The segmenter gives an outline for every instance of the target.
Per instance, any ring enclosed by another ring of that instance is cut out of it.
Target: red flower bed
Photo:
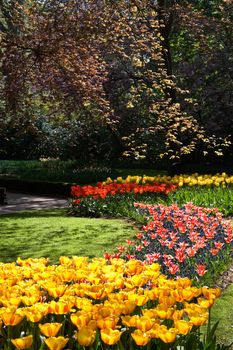
[[[174,191],[177,187],[176,185],[168,184],[162,184],[155,182],[153,184],[149,184],[141,185],[133,183],[128,183],[120,184],[118,183],[104,184],[100,182],[95,186],[88,185],[84,186],[75,185],[71,187],[71,196],[78,199],[89,197],[95,199],[104,199],[108,196],[115,196],[116,194],[135,193],[133,194],[154,193],[162,193],[167,194],[172,191]],[[75,203],[78,204],[79,202]]]

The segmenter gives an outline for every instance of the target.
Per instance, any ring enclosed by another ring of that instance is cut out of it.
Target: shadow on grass
[[[0,216],[1,237],[0,256],[0,261],[7,262],[16,260],[19,255],[21,258],[36,257],[42,256],[50,258],[51,263],[58,263],[60,255],[66,255],[70,256],[77,255],[92,257],[97,256],[103,256],[104,251],[113,251],[118,244],[133,236],[135,232],[135,228],[130,224],[123,220],[96,218],[77,218],[69,215],[66,209],[51,209],[47,210],[35,210],[6,214]]]
[[[13,213],[7,214],[2,214],[0,217],[0,219],[11,218],[30,218],[49,217],[60,217],[61,215],[65,217],[71,216],[68,213],[67,209],[49,209],[47,210],[37,210],[21,211]]]

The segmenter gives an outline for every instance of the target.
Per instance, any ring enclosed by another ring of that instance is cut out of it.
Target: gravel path
[[[218,287],[224,290],[230,285],[233,283],[233,265],[231,265],[226,272],[222,274],[216,284],[216,287]]]
[[[223,290],[225,290],[229,285],[233,283],[233,264],[231,264],[228,269],[228,270],[223,273],[219,278],[219,279],[216,284],[216,287],[218,287],[222,289]],[[229,216],[225,221],[233,226],[233,217],[231,216]]]
[[[36,210],[56,208],[65,208],[69,205],[66,199],[51,197],[51,196],[29,195],[31,194],[17,193],[7,192],[7,204],[5,205],[0,205],[0,215],[3,214],[13,213],[13,212],[29,210]]]

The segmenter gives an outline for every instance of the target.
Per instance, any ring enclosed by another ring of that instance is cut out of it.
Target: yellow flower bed
[[[92,349],[98,349],[100,344],[115,345],[121,349],[129,349],[132,344],[143,346],[151,342],[156,343],[159,349],[161,344],[178,342],[191,332],[208,321],[209,311],[215,300],[220,294],[220,290],[206,287],[200,288],[194,287],[188,278],[179,278],[175,280],[169,280],[159,272],[161,267],[157,264],[145,265],[141,262],[136,260],[125,261],[120,259],[112,259],[110,262],[102,258],[95,258],[90,263],[86,257],[60,257],[60,265],[48,265],[48,261],[44,258],[23,260],[19,258],[16,263],[0,264],[0,309],[1,339],[4,349],[39,349],[41,345],[44,349],[59,350],[64,348],[75,349],[92,345]]]
[[[226,173],[211,175],[210,174],[200,175],[196,173],[189,175],[182,174],[173,176],[174,177],[164,175],[150,176],[142,175],[144,176],[132,176],[130,175],[125,178],[119,177],[113,180],[109,176],[103,184],[109,184],[113,182],[118,183],[131,183],[144,184],[157,182],[159,183],[172,184],[176,184],[181,187],[184,186],[222,186],[223,188],[233,184],[233,175],[227,175]]]

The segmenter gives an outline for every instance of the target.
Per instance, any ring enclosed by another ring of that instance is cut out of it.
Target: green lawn
[[[102,256],[105,251],[110,252],[121,242],[134,235],[135,229],[132,225],[123,220],[117,219],[99,219],[70,217],[66,215],[66,211],[61,209],[54,210],[32,211],[3,215],[0,216],[1,237],[0,254],[0,262],[7,262],[14,261],[19,255],[21,258],[36,257],[49,257],[51,263],[57,263],[60,255],[65,255],[69,256],[76,255],[87,256],[91,258],[97,256]]]
[[[211,313],[211,324],[214,325],[218,320],[220,321],[216,332],[217,338],[220,343],[228,345],[232,343],[233,343],[233,307],[232,309],[233,301],[233,284],[232,284],[225,290],[214,306]],[[233,345],[231,348],[233,349]]]
[[[228,286],[228,288],[224,291],[219,299],[218,298],[211,310],[211,328],[219,321],[219,323],[216,332],[217,342],[221,344],[227,345],[231,345],[230,349],[233,350],[233,307],[232,309],[233,301],[233,284]],[[205,334],[207,326],[202,326],[202,333]]]
[[[223,344],[228,345],[232,344],[231,348],[233,350],[233,307],[232,309],[233,301],[233,284],[232,284],[228,286],[228,287],[222,294],[221,296],[216,302],[213,307],[211,311],[211,323],[212,327],[218,320],[219,324],[217,329],[216,334],[218,341],[218,342]],[[232,224],[233,226],[233,222],[232,220]]]

